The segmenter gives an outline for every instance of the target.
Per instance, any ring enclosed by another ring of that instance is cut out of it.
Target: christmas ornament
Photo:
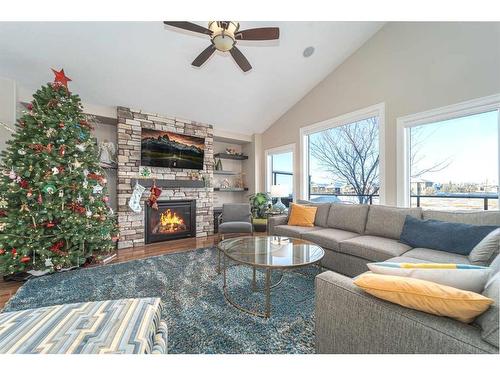
[[[75,202],[72,202],[69,206],[69,208],[73,211],[82,214],[86,212],[85,207]]]
[[[157,201],[159,197],[161,194],[161,189],[156,186],[156,180],[154,180],[153,183],[153,185],[150,190],[150,195],[148,199],[148,205],[154,209],[156,210],[158,209],[158,205]]]
[[[45,263],[44,263],[46,267],[51,267],[53,266],[52,259],[50,258],[46,258],[45,261]]]
[[[19,149],[18,152],[18,154],[23,156],[26,155],[26,151],[23,149]]]
[[[83,188],[87,188],[88,186],[88,180],[87,182],[86,178],[82,184]]]
[[[33,104],[32,103],[28,103],[27,106],[27,108],[30,112],[33,108]]]
[[[48,183],[42,189],[43,192],[47,194],[52,194],[56,192],[57,189],[54,184]]]
[[[72,164],[75,169],[76,169],[80,168],[82,164],[76,159],[75,160]]]
[[[53,136],[56,132],[57,131],[53,128],[49,128],[48,130],[47,128],[46,135],[49,138]]]
[[[83,201],[83,199],[81,195],[79,194],[76,200],[77,203],[82,203]]]
[[[101,194],[103,189],[104,188],[100,185],[95,185],[93,188],[93,194]]]
[[[4,231],[6,227],[6,223],[0,223],[0,231]]]
[[[52,174],[55,175],[59,174],[60,171],[59,170],[57,167],[53,167],[52,170]]]
[[[27,189],[29,185],[28,183],[29,182],[23,179],[22,178],[19,182],[19,186],[23,189]]]
[[[6,208],[8,207],[8,203],[6,199],[2,198],[0,200],[0,208]]]
[[[11,180],[15,180],[17,176],[16,175],[15,171],[12,168],[11,171],[9,173],[9,177]]]
[[[61,145],[59,148],[59,154],[60,156],[64,156],[65,154],[65,145]]]
[[[78,144],[75,146],[78,151],[83,152],[86,150],[86,145],[82,143]]]
[[[67,84],[72,80],[64,74],[64,69],[59,70],[61,71],[57,71],[54,69],[51,70],[53,71],[55,76],[54,81],[54,83],[58,83],[66,88],[66,90],[68,89]]]
[[[20,212],[26,211],[28,212],[30,211],[28,205],[25,203],[23,203],[20,208]]]
[[[56,254],[63,256],[67,255],[68,254],[61,250],[63,248],[65,243],[62,240],[55,243],[50,247],[50,251],[51,251]]]
[[[51,221],[48,222],[44,225],[48,228],[51,228],[55,226],[56,224],[55,222]]]
[[[20,260],[20,262],[25,263],[27,263],[32,259],[28,256],[23,256]]]
[[[92,211],[88,210],[86,211],[86,215],[89,219],[93,214]]]
[[[31,198],[33,195],[32,189],[30,188],[27,193],[27,195],[26,193],[27,198]]]
[[[110,197],[106,196],[102,198],[103,202],[107,203],[109,200],[109,198]]]
[[[65,124],[62,122],[59,123],[59,128],[61,128],[61,129],[65,127]]]
[[[58,195],[61,199],[64,195],[64,191],[62,190],[60,190]]]
[[[43,203],[43,199],[41,194],[39,194],[37,200],[40,205]]]
[[[95,202],[95,198],[92,196],[90,196],[89,199],[90,202],[93,203]]]
[[[2,255],[6,253],[7,252],[3,249],[0,249],[0,255]]]

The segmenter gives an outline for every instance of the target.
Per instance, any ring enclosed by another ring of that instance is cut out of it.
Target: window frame
[[[270,188],[273,183],[273,178],[272,161],[271,156],[275,155],[292,152],[292,197],[295,202],[297,196],[296,181],[297,183],[296,161],[296,145],[295,143],[284,145],[268,149],[265,150],[265,186],[266,192],[270,192]]]
[[[444,121],[492,111],[498,111],[498,149],[499,167],[497,181],[500,179],[500,94],[497,94],[489,96],[483,97],[421,112],[397,118],[397,180],[397,206],[410,207],[411,203],[410,194],[410,181],[409,177],[410,167],[410,128],[423,125],[429,125],[436,122]]]
[[[378,117],[379,133],[379,179],[380,183],[379,196],[379,201],[381,205],[385,204],[386,198],[385,144],[385,103],[383,102],[335,117],[330,119],[306,126],[300,128],[300,156],[301,160],[300,165],[300,197],[307,200],[309,196],[309,183],[308,179],[309,173],[309,144],[308,139],[309,135],[329,129],[346,125],[372,117]]]

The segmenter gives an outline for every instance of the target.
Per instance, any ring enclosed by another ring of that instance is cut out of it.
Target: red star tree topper
[[[55,74],[54,83],[58,83],[68,89],[67,84],[72,80],[64,74],[64,69],[60,69],[62,70],[58,71],[52,68],[52,70],[54,73]]]

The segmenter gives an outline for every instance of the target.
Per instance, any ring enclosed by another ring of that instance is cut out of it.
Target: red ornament
[[[7,252],[3,249],[0,249],[0,255],[2,255],[6,253]]]
[[[27,109],[31,111],[33,108],[33,104],[32,103],[28,103],[27,105]]]
[[[20,181],[19,182],[19,186],[23,189],[27,189],[29,185],[28,183],[29,182],[23,179]]]
[[[33,195],[32,189],[30,187],[26,195],[28,197],[26,198],[31,198]]]
[[[61,240],[53,244],[50,248],[50,249],[52,252],[62,256],[67,255],[67,253],[61,250],[64,245],[64,241]]]
[[[69,206],[69,208],[73,211],[82,214],[86,212],[85,207],[75,202],[72,202]]]
[[[62,122],[59,123],[59,128],[64,128],[65,126],[66,125]]]
[[[104,177],[101,175],[94,173],[89,173],[87,176],[88,179],[93,179],[99,182],[99,183],[103,181]]]
[[[59,148],[59,154],[60,156],[64,156],[65,154],[65,145],[61,145]]]
[[[53,69],[52,70],[55,76],[54,81],[54,83],[57,83],[63,86],[67,89],[68,88],[67,85],[71,80],[69,77],[65,76],[64,69],[59,70],[61,71],[55,71],[57,70]]]
[[[27,263],[32,259],[28,256],[23,256],[20,260],[20,262],[25,263]]]
[[[102,198],[103,202],[107,203],[109,201],[109,197],[106,196]]]
[[[17,250],[18,249],[14,248],[11,250],[11,254],[14,256],[17,254]]]
[[[47,228],[51,228],[55,226],[56,224],[55,222],[51,221],[48,222],[44,224]]]

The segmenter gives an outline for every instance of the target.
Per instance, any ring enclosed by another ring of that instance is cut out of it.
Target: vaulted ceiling
[[[241,29],[270,26],[279,26],[281,40],[272,42],[238,42],[238,46],[254,67],[249,73],[243,73],[228,54],[217,52],[200,68],[191,67],[191,61],[210,43],[208,36],[184,31],[165,26],[160,22],[22,22],[0,23],[0,76],[13,79],[30,91],[53,79],[49,67],[62,68],[73,79],[70,88],[81,96],[84,102],[106,106],[126,106],[151,112],[166,114],[212,124],[218,129],[247,134],[262,132],[275,121],[383,26],[381,22],[241,22]],[[312,45],[316,51],[309,59],[303,56],[304,49]],[[197,23],[206,27],[207,21]]]

